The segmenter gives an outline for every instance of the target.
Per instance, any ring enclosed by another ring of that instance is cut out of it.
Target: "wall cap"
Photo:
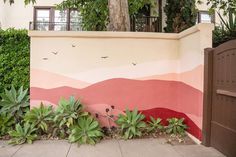
[[[205,24],[201,23],[194,26],[180,33],[161,33],[141,32],[119,32],[99,31],[33,31],[29,30],[28,35],[31,37],[52,37],[71,38],[125,38],[144,39],[160,39],[177,40],[202,30],[207,30],[211,31],[215,28],[213,24]]]

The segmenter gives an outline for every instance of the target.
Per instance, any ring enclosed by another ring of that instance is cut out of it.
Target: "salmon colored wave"
[[[84,88],[89,86],[90,84],[85,82],[74,79],[58,74],[42,70],[35,69],[31,69],[30,74],[31,72],[30,86],[33,87],[35,86],[38,87],[49,89],[54,88],[62,86],[60,85],[68,86],[76,88]],[[33,75],[33,79],[32,77]]]
[[[30,90],[32,100],[44,100],[49,101],[56,104],[62,96],[68,98],[72,95],[76,97],[81,99],[86,104],[97,104],[102,103],[116,106],[116,108],[120,110],[124,110],[127,108],[132,109],[137,108],[141,110],[145,110],[158,107],[163,107],[175,110],[176,111],[183,112],[187,114],[191,114],[200,117],[202,116],[202,104],[203,96],[202,92],[190,86],[180,82],[174,81],[150,80],[146,81],[123,79],[112,79],[108,80],[94,84],[88,87],[83,89],[79,89],[67,87],[63,87],[51,89],[46,89],[31,87],[31,92]]]
[[[90,83],[85,82],[78,80],[65,76],[59,74],[53,73],[47,71],[35,69],[31,69],[31,87],[39,87],[48,89],[55,88],[63,86],[67,86],[82,89],[80,88],[85,88],[91,85]],[[203,91],[203,65],[199,65],[199,66],[190,71],[179,73],[170,73],[166,74],[149,76],[140,78],[135,78],[133,79],[142,80],[160,80],[179,81],[185,83],[201,91]],[[39,76],[43,76],[44,77],[39,77]]]
[[[192,70],[186,72],[180,73],[170,73],[162,75],[155,75],[147,77],[139,78],[136,80],[166,80],[179,81],[187,84],[201,91],[203,91],[203,65],[199,65],[199,66],[195,68]]]

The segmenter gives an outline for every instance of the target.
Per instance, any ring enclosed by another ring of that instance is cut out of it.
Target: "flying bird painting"
[[[41,58],[44,60],[48,60],[48,58]]]
[[[59,53],[57,52],[51,52],[52,54],[57,55]]]
[[[105,59],[110,58],[107,56],[103,56],[100,58]]]

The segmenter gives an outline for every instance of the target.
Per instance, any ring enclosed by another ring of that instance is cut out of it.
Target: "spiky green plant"
[[[226,21],[223,16],[218,12],[217,13],[219,16],[223,25],[224,25],[226,29],[229,33],[231,36],[236,37],[236,13],[235,13],[231,11],[229,11],[229,14],[228,12],[227,16],[228,17]]]
[[[28,142],[26,143],[32,144],[33,141],[37,139],[37,134],[35,134],[36,128],[32,125],[28,123],[24,123],[23,127],[18,123],[17,125],[16,123],[15,130],[9,132],[10,137],[11,135],[11,141],[10,139],[9,144],[15,145],[19,145]]]
[[[149,120],[148,123],[147,131],[150,132],[157,133],[155,132],[161,131],[165,128],[164,127],[161,123],[162,119],[160,118],[158,118],[156,119],[151,116],[150,118],[150,122]]]
[[[185,135],[185,130],[187,129],[187,125],[184,124],[184,118],[179,119],[177,118],[169,118],[171,119],[167,119],[167,120],[169,123],[167,127],[166,128],[166,132],[169,134],[179,135],[177,134],[181,135]]]
[[[12,116],[5,114],[7,113],[3,113],[1,114],[0,115],[0,137],[8,134],[9,131],[12,130],[13,126],[13,124],[16,122],[14,121]]]
[[[142,114],[137,112],[139,111],[136,109],[132,111],[130,111],[127,109],[125,114],[124,115],[122,114],[119,115],[117,120],[116,123],[120,128],[121,130],[122,135],[124,139],[131,139],[138,136],[139,138],[142,134],[142,132],[145,127],[146,127],[146,123],[143,121],[145,118],[146,117]]]
[[[22,85],[17,92],[13,85],[10,90],[5,89],[5,93],[2,93],[1,96],[2,99],[0,103],[1,108],[0,113],[5,113],[9,114],[13,116],[17,122],[20,122],[20,119],[21,121],[24,115],[29,109],[29,100],[28,89],[24,90]]]
[[[85,112],[84,113],[83,106],[79,100],[75,100],[75,99],[72,95],[69,100],[63,99],[62,98],[59,102],[59,104],[55,112],[55,116],[54,121],[56,126],[55,127],[54,134],[60,134],[60,137],[64,137],[68,134],[69,128],[73,126],[77,121],[80,117],[87,116],[88,114],[89,113]]]
[[[220,17],[221,21],[221,25],[215,27],[215,30],[213,32],[213,46],[215,47],[221,44],[230,40],[236,39],[236,13],[230,12],[230,11],[224,16],[222,16],[218,11],[218,16]]]
[[[37,129],[38,129],[40,133],[47,133],[48,131],[49,125],[52,124],[53,118],[53,113],[52,106],[46,106],[42,103],[41,103],[39,108],[36,108],[36,107],[32,109],[28,112],[26,114],[24,118],[25,123],[26,122],[29,122],[30,124],[34,124]]]
[[[99,125],[98,121],[96,121],[93,117],[89,116],[87,116],[79,119],[78,122],[73,128],[69,137],[69,141],[72,142],[77,142],[80,144],[89,144],[94,145],[101,140],[101,139],[104,135],[103,136],[102,130]]]

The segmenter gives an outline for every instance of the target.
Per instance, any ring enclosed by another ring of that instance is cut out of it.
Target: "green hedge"
[[[9,88],[12,84],[17,88],[18,88],[23,85],[26,88],[30,87],[29,86],[29,79],[30,51],[30,39],[27,34],[27,30],[17,30],[13,29],[1,30],[0,28],[0,93],[4,92],[4,88]]]

